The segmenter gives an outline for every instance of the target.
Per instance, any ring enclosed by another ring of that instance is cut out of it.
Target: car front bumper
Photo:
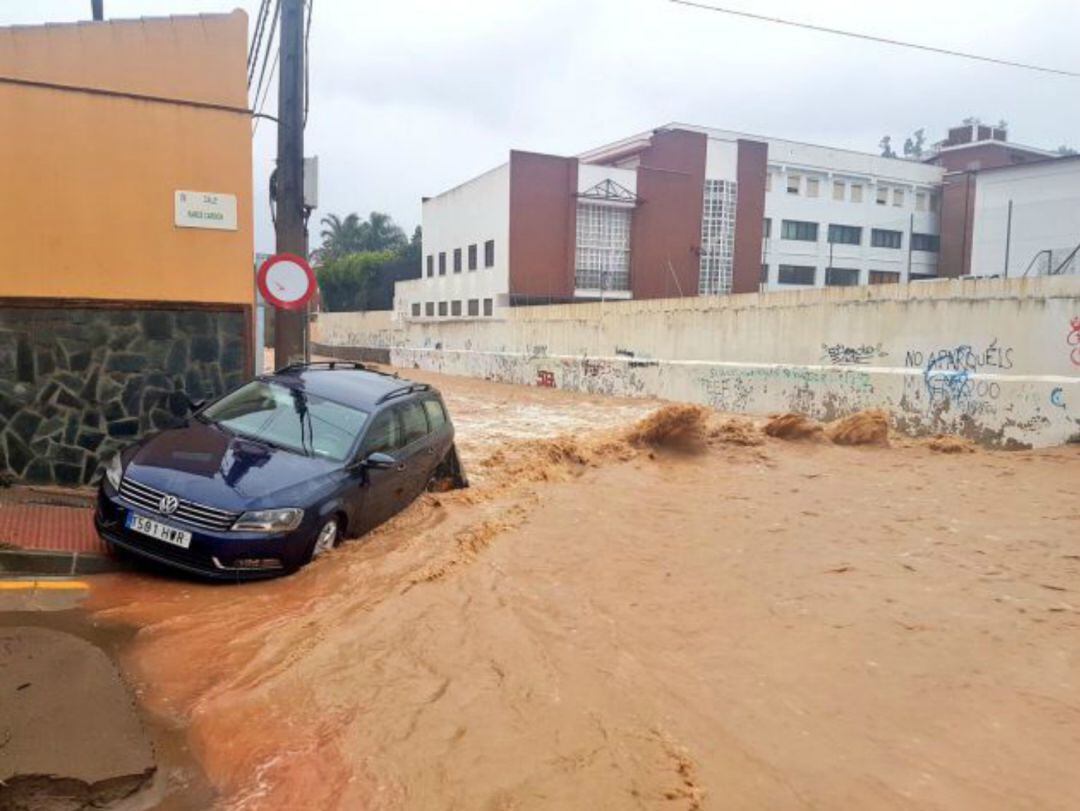
[[[104,541],[118,549],[155,563],[201,577],[228,581],[266,578],[293,571],[302,564],[304,557],[314,538],[314,529],[303,524],[292,533],[273,535],[236,532],[210,532],[134,506],[121,497],[106,482],[99,489],[94,518],[95,528]],[[191,533],[191,542],[186,549],[126,528],[126,520],[129,513],[134,513]],[[252,559],[277,559],[281,564],[275,568],[250,568],[237,563]]]

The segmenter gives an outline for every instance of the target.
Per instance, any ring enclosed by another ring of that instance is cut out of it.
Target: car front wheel
[[[336,546],[339,532],[338,522],[336,518],[329,518],[322,525],[314,541],[309,558],[309,560],[313,560]]]

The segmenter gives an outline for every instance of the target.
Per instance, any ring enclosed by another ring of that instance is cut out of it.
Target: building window
[[[421,314],[421,305],[418,301],[411,304],[411,313],[412,317],[419,317]]]
[[[930,281],[935,280],[939,277],[933,274],[913,273],[909,273],[909,281]]]
[[[900,189],[893,189],[893,206],[902,207],[904,204],[905,195],[904,190]]]
[[[830,286],[854,286],[859,284],[859,277],[860,273],[859,269],[835,268],[830,267],[826,269],[825,285]]]
[[[937,193],[931,192],[929,195],[929,210],[932,212],[937,213],[939,209],[939,197]]]
[[[434,274],[434,259],[433,255],[428,255],[426,258],[426,275],[431,278]]]
[[[927,194],[924,192],[916,192],[915,197],[915,209],[918,211],[927,211]]]
[[[489,240],[484,243],[484,267],[487,268],[493,267],[495,263],[495,244],[494,240]]]
[[[467,305],[467,312],[468,316],[479,316],[479,299],[469,299]]]
[[[435,313],[435,303],[430,301],[425,303],[425,315],[428,317],[434,317]]]
[[[446,301],[440,301],[438,304],[438,313],[440,317],[446,317],[448,309]]]
[[[438,255],[438,272],[440,276],[446,275],[446,253],[441,251]]]
[[[453,251],[453,273],[462,273],[462,249],[458,248]]]
[[[911,249],[914,251],[939,252],[940,244],[940,238],[936,235],[917,233],[912,233],[911,238]]]
[[[829,224],[828,241],[834,244],[861,245],[861,227]]]
[[[790,194],[798,195],[800,190],[800,176],[795,174],[789,174],[787,177],[787,193]]]
[[[763,225],[763,238],[767,239],[771,238],[771,218],[764,218]]]
[[[470,244],[468,247],[468,271],[474,271],[477,269],[478,261],[478,253],[476,244]]]
[[[811,198],[815,198],[819,196],[819,189],[820,183],[818,178],[807,177],[807,197]]]
[[[900,273],[892,271],[879,271],[871,270],[869,273],[869,284],[883,284],[898,283],[900,280]]]
[[[813,222],[787,220],[783,220],[781,238],[791,240],[815,242],[818,240],[818,224]]]
[[[814,285],[816,276],[816,268],[809,266],[798,266],[782,264],[778,266],[778,284],[801,285]]]
[[[493,299],[489,298],[485,298],[483,301],[483,316],[489,317],[493,315]]]
[[[575,285],[577,289],[600,290],[629,290],[630,229],[632,209],[592,203],[579,203],[577,209],[575,265]]]
[[[862,184],[852,183],[850,191],[850,200],[854,203],[861,203],[863,200],[863,188]]]
[[[761,272],[760,281],[763,285],[768,283],[769,279],[769,265],[764,262],[761,266]]]
[[[878,186],[876,192],[876,205],[886,205],[888,201],[888,188],[882,186]]]
[[[704,295],[726,294],[731,292],[732,286],[737,184],[731,181],[706,179],[705,183],[702,222],[702,236],[699,266],[699,294]],[[766,220],[766,229],[771,228],[770,222]]]
[[[451,315],[459,318],[462,314],[461,300],[453,300],[451,303]]]
[[[838,181],[833,182],[833,199],[837,201],[843,201],[845,198],[845,185],[844,181]]]
[[[871,241],[872,247],[882,248],[899,249],[902,247],[902,232],[898,231],[872,228]]]
[[[766,192],[771,192],[772,188],[772,172],[767,172],[765,180],[765,188]]]

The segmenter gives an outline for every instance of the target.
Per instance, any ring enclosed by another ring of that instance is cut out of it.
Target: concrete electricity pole
[[[304,145],[303,141],[304,45],[303,16],[304,0],[281,0],[279,53],[280,71],[278,117],[278,144],[276,182],[276,253],[290,253],[307,259],[307,240],[304,207],[303,176]],[[308,318],[306,305],[302,310],[295,311],[278,309],[275,314],[275,366],[279,368],[306,359]]]

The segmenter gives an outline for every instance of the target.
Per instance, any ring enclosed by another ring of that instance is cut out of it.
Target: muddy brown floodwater
[[[819,433],[799,442],[765,436],[760,421],[712,419],[707,438],[693,443],[655,427],[687,417],[667,412],[631,440],[626,427],[657,404],[607,400],[442,377],[475,488],[424,498],[364,541],[351,542],[289,579],[242,586],[208,586],[144,575],[98,577],[89,604],[97,619],[138,628],[120,660],[148,712],[184,730],[224,809],[344,809],[1075,808],[1080,789],[1080,447],[999,454],[895,439],[892,447],[838,447]]]

